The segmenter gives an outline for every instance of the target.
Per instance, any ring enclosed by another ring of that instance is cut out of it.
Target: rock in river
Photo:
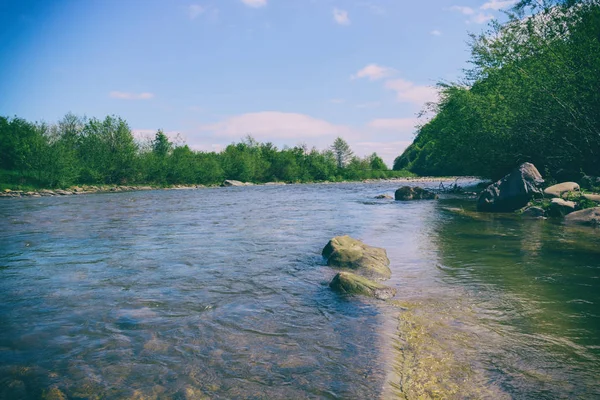
[[[592,226],[600,226],[600,207],[595,207],[578,211],[571,213],[565,217],[565,222],[569,224],[585,225]]]
[[[531,206],[524,209],[521,215],[525,217],[536,218],[542,218],[545,216],[545,212],[543,208],[535,206]]]
[[[349,236],[337,236],[330,240],[321,253],[327,260],[327,265],[335,267],[348,268],[355,270],[362,275],[374,279],[389,279],[391,276],[391,271],[389,267],[390,262],[385,249],[369,246]]]
[[[519,209],[523,207],[534,197],[542,197],[542,192],[538,185],[543,184],[543,179],[536,167],[530,163],[524,163],[500,180],[486,188],[480,195],[477,204],[477,211],[496,212],[511,212]]]
[[[439,197],[434,193],[419,187],[404,186],[396,190],[395,195],[395,200],[405,201],[408,200],[423,200],[436,199]]]
[[[567,201],[561,198],[552,198],[549,210],[549,215],[555,217],[559,217],[564,216],[574,211],[576,206],[576,203],[572,201]]]
[[[348,272],[339,272],[333,279],[329,285],[332,289],[342,293],[364,295],[381,299],[387,299],[393,297],[396,293],[395,289],[370,280],[361,276]]]
[[[574,182],[565,182],[563,183],[557,184],[549,187],[544,190],[544,194],[551,197],[562,197],[563,194],[570,192],[577,192],[580,190],[580,186]]]
[[[600,194],[590,193],[586,193],[582,195],[585,199],[586,199],[597,202],[600,202]]]
[[[231,187],[246,186],[246,184],[242,182],[235,180],[225,180],[221,186],[226,187]]]

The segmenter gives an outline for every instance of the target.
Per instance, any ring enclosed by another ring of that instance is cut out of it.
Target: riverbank
[[[80,185],[57,189],[44,188],[34,189],[30,188],[25,190],[16,188],[15,189],[7,188],[0,192],[0,198],[30,198],[49,197],[92,194],[99,193],[114,193],[138,191],[163,190],[191,190],[211,188],[252,186],[304,185],[302,184],[313,184],[326,185],[341,184],[364,183],[369,184],[388,183],[399,182],[397,183],[418,182],[426,183],[439,182],[442,186],[459,180],[474,181],[480,179],[476,177],[397,177],[399,178],[379,179],[370,179],[355,181],[351,181],[329,182],[331,181],[294,183],[278,182],[255,183],[231,181],[227,180],[220,184],[206,185],[172,185],[168,186],[148,185]],[[238,182],[235,184],[230,184],[227,182]]]

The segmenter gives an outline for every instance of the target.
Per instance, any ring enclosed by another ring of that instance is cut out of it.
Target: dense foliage
[[[533,162],[544,174],[560,179],[574,179],[582,173],[600,176],[600,51],[600,4],[599,0],[577,1],[545,1],[523,0],[510,11],[508,23],[503,24],[493,23],[488,31],[478,36],[473,35],[471,44],[473,68],[467,71],[463,84],[439,84],[441,100],[432,107],[436,115],[419,129],[416,139],[394,163],[394,170],[407,169],[421,175],[475,175],[496,178],[501,176],[518,164],[525,161]]]
[[[330,149],[322,151],[301,146],[279,149],[271,143],[259,143],[251,137],[227,146],[221,153],[194,151],[186,145],[176,145],[159,129],[153,140],[144,142],[136,141],[127,123],[121,118],[109,116],[103,120],[81,118],[68,113],[57,125],[31,123],[19,118],[0,117],[0,182],[8,186],[63,187],[75,184],[151,184],[161,185],[182,184],[215,184],[227,179],[258,183],[272,181],[295,182],[351,180],[400,176],[406,174],[388,170],[382,159],[374,153],[364,159],[354,156],[347,143],[338,137]]]

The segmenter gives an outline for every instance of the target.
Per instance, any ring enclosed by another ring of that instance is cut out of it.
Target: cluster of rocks
[[[14,198],[25,197],[47,197],[58,196],[77,195],[97,193],[123,192],[149,190],[155,190],[159,187],[143,186],[128,186],[124,185],[108,186],[98,186],[84,185],[82,186],[76,186],[65,189],[42,189],[34,191],[14,190],[6,189],[0,193],[0,197],[10,197]],[[254,186],[255,184],[247,182],[242,182],[234,180],[225,180],[222,184],[217,186],[225,187]],[[205,188],[207,186],[200,185],[175,185],[163,188],[161,189],[170,190],[181,190]],[[270,182],[263,184],[267,186],[286,185],[284,182]]]
[[[89,186],[77,186],[66,189],[57,189],[51,190],[47,189],[43,189],[35,191],[29,191],[5,189],[4,191],[0,193],[0,197],[47,197],[60,196],[77,195],[97,193],[120,192],[146,190],[153,190],[154,188],[147,186]]]
[[[565,217],[565,222],[570,223],[596,226],[600,225],[600,194],[581,192],[580,185],[575,182],[564,182],[541,189],[544,180],[535,166],[530,163],[524,163],[500,180],[488,186],[480,195],[477,202],[477,210],[485,212],[520,212],[523,216],[538,217]]]
[[[378,281],[388,280],[391,276],[390,263],[385,249],[369,246],[358,240],[346,235],[335,237],[329,241],[321,253],[327,261],[327,265],[333,267],[344,269],[344,271],[338,272],[329,284],[332,289],[341,293],[364,295],[381,299],[387,299],[395,296],[396,292],[394,288],[382,284]]]
[[[235,180],[226,180],[219,186],[224,187],[235,187],[252,186],[256,186],[256,184],[249,182],[243,182]],[[284,182],[268,182],[261,185],[270,186],[286,185],[286,183]]]

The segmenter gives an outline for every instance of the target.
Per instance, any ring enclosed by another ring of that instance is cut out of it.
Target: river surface
[[[0,199],[0,399],[34,399],[62,393],[70,399],[122,398],[151,399],[361,399],[422,396],[456,398],[514,398],[519,399],[600,398],[600,233],[592,229],[572,229],[551,221],[518,219],[512,216],[471,214],[473,199],[445,197],[437,201],[398,202],[372,199],[378,194],[391,193],[401,184],[386,182],[374,184],[300,185],[135,192],[47,198]],[[320,253],[330,237],[347,234],[388,250],[393,276],[387,283],[399,290],[395,300],[386,302],[338,295],[326,286],[337,271],[325,265]],[[462,208],[468,212],[450,212],[448,208]]]

